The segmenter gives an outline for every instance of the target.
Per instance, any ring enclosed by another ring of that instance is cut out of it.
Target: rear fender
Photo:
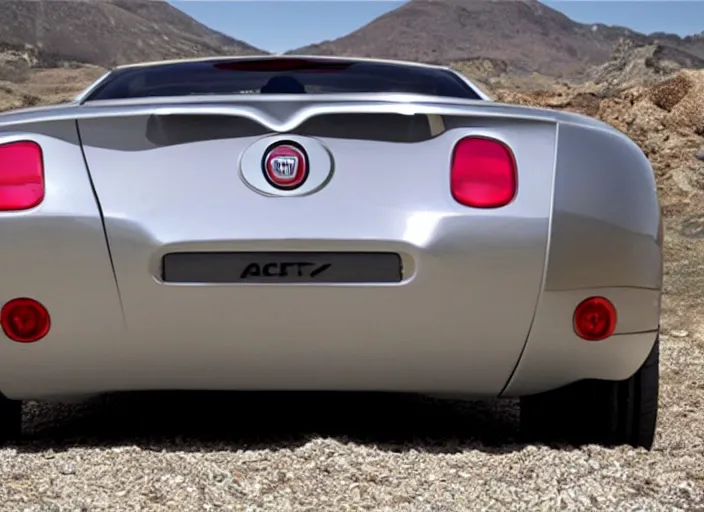
[[[19,296],[34,297],[46,306],[51,316],[52,325],[48,336],[33,345],[17,344],[0,334],[0,391],[10,398],[16,398],[19,385],[22,389],[20,398],[32,394],[32,389],[44,390],[43,376],[52,374],[56,361],[60,361],[68,351],[87,361],[110,360],[104,353],[112,351],[111,357],[119,357],[119,344],[117,340],[123,325],[119,298],[99,209],[84,162],[75,121],[62,121],[3,128],[0,132],[0,144],[16,140],[31,140],[40,144],[43,152],[46,192],[44,201],[34,209],[18,212],[0,212],[0,238],[3,242],[0,261],[0,304]],[[91,370],[99,374],[99,363]]]
[[[503,395],[515,396],[548,390],[587,378],[618,380],[630,377],[643,364],[655,341],[659,324],[662,277],[662,236],[661,213],[653,171],[646,157],[636,144],[619,132],[611,129],[563,123],[558,126],[558,143],[552,220],[543,292],[539,300],[535,319],[522,357]],[[601,342],[589,343],[576,336],[572,323],[573,310],[583,299],[596,295],[606,296],[614,303],[619,316],[615,336]]]

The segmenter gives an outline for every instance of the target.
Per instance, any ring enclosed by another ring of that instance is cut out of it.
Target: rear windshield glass
[[[185,62],[116,70],[110,77],[88,96],[87,100],[96,100],[224,94],[307,94],[362,93],[407,93],[473,99],[480,99],[479,95],[468,85],[452,73],[444,70],[389,63],[329,60],[293,59],[260,59],[262,60]]]

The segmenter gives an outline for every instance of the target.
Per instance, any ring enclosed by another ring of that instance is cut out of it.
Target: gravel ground
[[[704,308],[698,292],[704,285],[701,258],[704,248],[704,230],[692,230],[690,218],[687,237],[677,234],[681,224],[669,221],[662,345],[662,390],[658,440],[652,452],[627,448],[607,449],[591,446],[580,449],[523,445],[516,441],[517,407],[510,401],[487,404],[464,404],[412,397],[304,395],[163,394],[111,396],[76,405],[26,404],[25,419],[29,437],[21,444],[0,451],[0,511],[109,511],[296,510],[327,511],[365,510],[396,511],[520,510],[704,510],[704,325],[697,320]]]
[[[401,511],[602,509],[607,510],[673,510],[704,506],[702,429],[693,405],[676,400],[681,391],[669,386],[664,391],[665,418],[657,447],[652,453],[624,448],[610,450],[594,447],[559,449],[515,444],[516,405],[510,402],[493,405],[449,404],[414,398],[347,397],[341,401],[325,396],[268,396],[259,398],[206,395],[125,396],[99,400],[79,406],[28,406],[28,420],[33,438],[25,444],[0,452],[2,510],[58,511],[63,510],[271,510],[378,510]],[[663,355],[670,361],[688,346],[684,340],[666,336]],[[697,388],[694,370],[687,378]],[[197,425],[193,418],[202,418],[207,425]],[[328,414],[339,414],[337,421],[330,420]],[[694,360],[684,372],[696,369]]]

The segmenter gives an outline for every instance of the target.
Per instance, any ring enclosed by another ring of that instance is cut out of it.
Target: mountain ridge
[[[378,17],[356,30],[341,37],[286,51],[284,55],[297,54],[384,58],[446,64],[473,62],[493,63],[509,74],[537,73],[552,77],[579,78],[588,73],[590,68],[607,62],[618,43],[625,38],[639,45],[657,44],[677,55],[678,60],[699,64],[704,58],[704,33],[685,36],[658,32],[647,35],[626,27],[580,23],[536,0],[410,0],[399,7]],[[0,54],[11,54],[12,58],[0,71],[0,78],[26,74],[26,68],[50,68],[74,62],[108,68],[123,64],[181,58],[233,55],[265,55],[271,53],[208,27],[163,0],[0,0],[0,24],[4,29],[0,34]]]
[[[638,44],[660,43],[704,59],[704,38],[697,35],[681,37],[674,34],[658,33],[654,36],[641,33],[626,27],[576,22],[561,12],[547,6],[536,0],[411,0],[401,6],[378,17],[356,30],[337,39],[324,41],[291,50],[285,54],[334,55],[401,59],[446,64],[451,62],[478,58],[491,59],[507,63],[511,72],[526,73],[536,72],[556,76],[569,76],[585,72],[590,66],[602,64],[609,59],[614,48],[620,39],[627,38]]]
[[[17,51],[28,50],[39,64],[51,65],[62,62],[76,62],[96,65],[106,68],[118,65],[152,60],[229,54],[233,55],[264,54],[269,53],[245,42],[213,30],[162,0],[2,0],[0,12],[0,47]]]

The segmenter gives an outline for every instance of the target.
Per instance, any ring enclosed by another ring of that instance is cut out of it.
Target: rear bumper
[[[401,283],[363,284],[166,284],[150,277],[149,269],[120,282],[124,317],[121,327],[94,323],[72,307],[70,298],[46,304],[55,319],[50,336],[29,347],[0,340],[0,390],[13,398],[39,398],[51,395],[89,394],[109,391],[179,389],[230,390],[356,390],[415,392],[460,392],[495,397],[505,385],[521,353],[532,320],[540,284],[540,274],[498,258],[481,257],[483,264],[468,265],[465,248],[436,246],[432,256],[412,246],[388,242],[383,249],[402,254],[406,273]],[[544,257],[538,230],[536,241],[523,248],[524,261],[538,267]],[[512,318],[511,322],[502,321],[505,314]],[[327,250],[340,250],[331,243]],[[506,304],[512,294],[515,302]]]
[[[581,379],[623,380],[634,374],[646,359],[658,335],[661,295],[659,290],[616,287],[542,292],[535,319],[523,353],[515,370],[501,396],[513,397],[537,393],[561,387]],[[612,337],[600,342],[586,342],[575,335],[572,325],[572,313],[581,300],[586,297],[600,295],[609,298],[617,309],[618,321],[616,331]]]
[[[275,308],[287,302],[292,305],[288,313],[263,323],[256,331],[246,327],[216,336],[207,317],[199,327],[196,314],[190,327],[174,333],[157,324],[148,332],[75,329],[71,335],[50,338],[31,346],[14,344],[5,339],[0,342],[0,388],[9,398],[37,399],[133,390],[329,390],[410,392],[457,394],[479,398],[520,396],[556,388],[584,378],[623,379],[634,373],[643,362],[656,338],[660,294],[655,290],[621,288],[543,293],[525,348],[522,339],[493,339],[483,342],[468,335],[466,329],[448,326],[448,318],[435,310],[422,314],[423,307],[408,312],[402,303],[394,315],[395,288],[367,290],[352,287],[332,300],[327,293],[328,309],[324,322],[307,317],[294,325],[290,321],[304,310],[294,304],[314,302],[323,289],[310,286],[302,296],[300,287],[288,287],[289,292],[278,290],[278,300],[268,303]],[[570,321],[572,308],[584,297],[597,293],[611,298],[619,310],[619,327],[613,337],[598,343],[583,342],[574,335]],[[265,305],[266,287],[251,288]],[[385,303],[384,316],[372,314]]]

